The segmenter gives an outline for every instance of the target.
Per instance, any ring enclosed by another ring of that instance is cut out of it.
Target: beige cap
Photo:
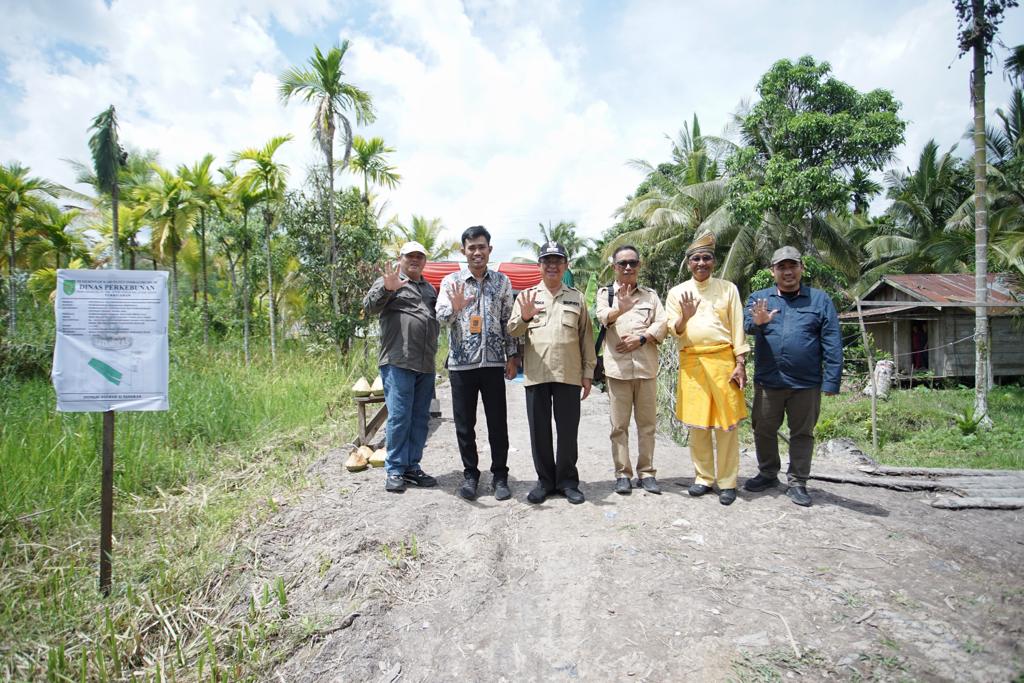
[[[775,251],[772,256],[771,265],[774,266],[782,261],[789,260],[800,262],[802,257],[800,252],[795,247],[789,246],[783,246]]]

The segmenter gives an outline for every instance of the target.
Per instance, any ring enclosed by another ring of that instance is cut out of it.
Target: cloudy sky
[[[277,77],[285,68],[306,62],[315,43],[325,49],[345,37],[353,43],[347,61],[347,79],[373,93],[378,121],[357,133],[381,136],[397,150],[391,157],[403,178],[400,188],[386,193],[390,211],[407,223],[412,213],[441,218],[453,240],[468,225],[485,223],[495,235],[495,256],[503,260],[520,253],[518,237],[539,238],[538,224],[573,219],[585,235],[596,236],[614,222],[612,214],[642,177],[624,164],[630,157],[662,162],[670,150],[666,139],[697,113],[705,132],[719,133],[741,100],[752,98],[758,78],[778,59],[808,54],[831,63],[836,76],[862,90],[885,87],[895,93],[910,124],[897,166],[911,165],[925,142],[933,137],[945,148],[959,142],[971,118],[968,84],[969,58],[957,59],[955,18],[950,0],[827,2],[806,0],[622,1],[530,0],[288,0],[135,0],[127,2],[96,0],[0,0],[0,162],[19,160],[38,174],[69,185],[74,177],[64,158],[88,161],[87,132],[91,117],[112,103],[118,108],[123,140],[135,147],[157,149],[165,167],[194,162],[210,151],[224,164],[233,150],[260,145],[274,135],[292,133],[296,138],[279,152],[297,185],[318,154],[308,134],[312,108],[297,101],[284,107],[277,96]],[[1015,8],[1003,24],[1000,35],[1009,45],[1023,42],[1024,14]],[[989,81],[989,111],[1007,102],[1009,88],[998,69]]]

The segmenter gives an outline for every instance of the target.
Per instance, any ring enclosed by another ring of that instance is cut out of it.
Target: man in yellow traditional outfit
[[[742,390],[746,382],[745,357],[749,350],[744,330],[742,302],[735,284],[711,276],[715,266],[715,238],[707,231],[695,240],[686,251],[686,264],[693,277],[670,290],[666,299],[669,332],[676,338],[679,350],[676,417],[690,428],[690,449],[696,473],[695,480],[687,491],[692,497],[709,493],[717,480],[720,504],[729,505],[736,500],[736,483],[739,465],[738,424],[748,415]],[[712,429],[715,435],[715,449],[712,445]],[[715,453],[717,449],[717,476]]]

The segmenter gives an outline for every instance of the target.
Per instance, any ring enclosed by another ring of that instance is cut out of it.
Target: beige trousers
[[[616,478],[634,476],[629,450],[629,428],[632,415],[635,419],[638,435],[638,458],[636,472],[639,477],[655,477],[656,473],[653,463],[656,430],[657,408],[657,379],[620,380],[608,377],[607,382],[610,404],[610,419],[611,429],[610,438]]]
[[[695,470],[695,483],[711,486],[717,481],[720,489],[731,489],[736,487],[739,464],[739,449],[738,430],[706,429],[690,428],[689,433],[689,447]],[[714,431],[716,449],[712,448],[712,431]],[[716,475],[715,450],[717,450],[717,478]]]

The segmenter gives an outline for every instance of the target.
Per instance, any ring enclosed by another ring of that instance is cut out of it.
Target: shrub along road
[[[262,673],[269,680],[310,681],[363,680],[771,680],[790,671],[818,679],[1010,680],[1024,672],[1024,525],[1020,511],[943,511],[926,505],[933,495],[812,481],[813,508],[793,506],[781,489],[760,494],[743,493],[732,507],[722,507],[713,494],[695,500],[684,492],[694,473],[686,449],[660,436],[655,460],[665,495],[613,494],[605,394],[595,393],[584,404],[580,435],[580,471],[587,503],[574,507],[561,497],[533,507],[524,501],[533,481],[522,385],[508,384],[513,500],[500,503],[486,493],[470,504],[454,495],[462,476],[446,385],[438,388],[444,417],[434,421],[423,464],[441,480],[439,488],[385,494],[382,469],[349,474],[342,466],[348,447],[324,453],[308,471],[314,485],[292,497],[254,533],[246,570],[228,582],[238,594],[258,595],[279,578],[289,622],[305,624],[305,635],[278,643],[276,668]],[[743,453],[740,481],[757,471],[752,454]],[[486,432],[481,409],[477,435],[487,467]],[[853,465],[837,459],[815,463],[832,471]]]

